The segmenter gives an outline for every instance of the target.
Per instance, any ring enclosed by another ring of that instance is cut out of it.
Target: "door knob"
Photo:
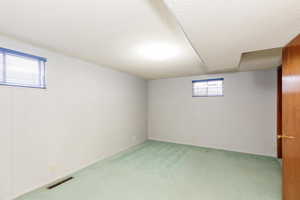
[[[278,135],[278,139],[282,139],[280,138],[285,139],[294,139],[297,137],[285,135]]]

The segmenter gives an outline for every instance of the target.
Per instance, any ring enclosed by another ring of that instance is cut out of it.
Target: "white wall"
[[[202,146],[263,155],[276,156],[276,92],[276,70],[272,69],[273,70],[250,72],[230,73],[224,74],[179,78],[165,79],[149,81],[148,88],[148,130],[149,138],[151,139]],[[192,97],[192,80],[211,78],[224,77],[224,97]]]
[[[1,123],[0,142],[0,155],[1,159],[0,170],[0,200],[7,199],[12,196],[16,196],[47,183],[87,165],[98,159],[104,158],[132,146],[142,142],[146,139],[147,125],[147,84],[145,80],[124,73],[101,67],[76,59],[38,48],[0,36],[0,46],[48,58],[46,66],[47,76],[47,89],[37,89],[0,86],[0,119]]]
[[[5,200],[18,195],[45,184],[98,160],[109,156],[136,144],[143,142],[146,138],[147,126],[147,83],[140,78],[94,65],[80,60],[35,47],[1,36],[0,41],[0,46],[48,58],[47,67],[47,90],[37,89],[0,86],[0,120],[1,124],[0,139],[0,199]],[[249,72],[156,80],[148,82],[148,127],[149,137],[153,139],[211,147],[258,154],[276,156],[276,70],[268,70],[267,71]],[[191,81],[209,77],[225,77],[225,97],[191,98]]]
[[[11,134],[11,122],[10,124],[11,116],[11,101],[10,103],[11,96],[11,92],[9,88],[0,88],[0,200],[7,200],[10,194],[11,184],[10,179],[11,181]]]

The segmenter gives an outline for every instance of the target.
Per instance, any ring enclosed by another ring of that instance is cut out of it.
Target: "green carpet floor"
[[[281,200],[281,168],[277,159],[273,158],[197,147],[154,141],[148,141],[143,144],[110,158],[97,163],[75,174],[74,179],[52,190],[41,189],[18,198],[18,200]]]

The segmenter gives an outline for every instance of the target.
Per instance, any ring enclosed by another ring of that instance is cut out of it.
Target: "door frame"
[[[277,70],[277,136],[276,134],[277,142],[277,157],[281,159],[282,157],[282,139],[278,137],[278,136],[282,134],[282,66],[279,66]]]

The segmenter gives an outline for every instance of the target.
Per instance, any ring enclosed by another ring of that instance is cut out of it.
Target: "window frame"
[[[193,97],[224,97],[224,78],[212,78],[208,79],[194,80],[192,80],[192,98]],[[193,84],[199,82],[209,82],[212,81],[222,81],[222,95],[207,95],[209,94],[203,95],[194,95],[194,86]]]
[[[43,57],[36,56],[31,54],[24,53],[22,52],[9,49],[0,47],[0,56],[2,56],[2,61],[3,69],[2,73],[3,81],[0,80],[0,85],[8,86],[21,87],[29,88],[46,89],[46,69],[45,65],[47,61],[47,59]],[[6,57],[7,54],[18,57],[26,59],[36,60],[38,62],[39,74],[39,85],[34,86],[36,85],[13,83],[7,82],[6,79],[7,74]]]

